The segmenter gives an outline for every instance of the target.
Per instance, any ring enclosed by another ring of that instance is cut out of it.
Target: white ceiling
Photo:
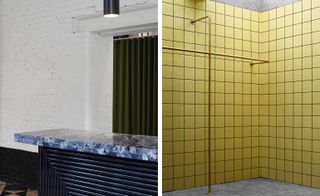
[[[263,12],[288,4],[293,3],[301,0],[211,0],[213,1],[220,2],[238,7],[249,9],[254,11]]]

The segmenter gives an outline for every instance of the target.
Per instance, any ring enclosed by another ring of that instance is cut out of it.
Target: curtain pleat
[[[151,115],[152,121],[151,129],[154,130],[158,130],[158,66],[153,66],[153,76],[156,76],[150,79],[154,81],[153,82],[152,88],[156,90],[153,90],[152,92],[152,101],[153,99],[152,108],[152,117]],[[153,50],[151,51],[155,51],[153,53],[153,64],[156,65],[158,64],[158,43],[157,39],[153,39]]]
[[[113,75],[120,75],[120,66],[116,66],[114,65],[121,64],[120,60],[121,58],[120,56],[121,52],[119,51],[121,47],[120,46],[120,42],[114,42],[114,56]],[[120,93],[121,93],[118,87],[120,84],[119,85],[120,78],[118,77],[113,77],[113,105],[120,105],[119,100],[120,102],[119,96],[120,98]],[[113,126],[119,126],[119,121],[121,120],[119,117],[119,113],[114,110],[113,111]],[[122,108],[118,108],[119,111]]]
[[[125,133],[143,135],[157,135],[158,120],[158,44],[157,37],[150,37],[146,38],[139,38],[114,41],[113,90],[113,132],[118,133]]]

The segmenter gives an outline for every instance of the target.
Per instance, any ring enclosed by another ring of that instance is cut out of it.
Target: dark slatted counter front
[[[39,171],[39,196],[88,196],[127,195],[138,196],[157,195],[158,185],[158,160],[157,137],[151,136],[146,136],[122,134],[117,134],[102,132],[64,129],[51,130],[31,132],[15,134],[15,142],[37,145],[39,146],[40,166]]]

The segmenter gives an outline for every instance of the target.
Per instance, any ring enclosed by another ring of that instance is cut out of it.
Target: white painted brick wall
[[[0,105],[0,146],[36,151],[36,147],[13,143],[13,133],[18,132],[53,128],[104,129],[111,131],[112,55],[94,52],[100,49],[108,50],[113,46],[107,43],[107,38],[96,37],[97,35],[86,33],[72,34],[74,21],[71,17],[73,12],[91,9],[96,0],[0,0]],[[101,71],[97,77],[92,76],[97,70]]]

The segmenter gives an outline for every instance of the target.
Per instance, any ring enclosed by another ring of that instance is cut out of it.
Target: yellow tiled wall
[[[206,185],[208,177],[208,112],[207,108],[208,100],[208,61],[207,56],[192,53],[163,50],[163,191],[169,191]],[[211,151],[212,159],[212,183],[222,183],[244,179],[259,177],[259,100],[259,67],[251,68],[249,63],[240,61],[236,59],[228,59],[213,57],[211,89],[212,95],[212,128],[212,147]],[[205,22],[191,24],[192,19],[208,15],[213,19],[212,31],[213,51],[219,53],[259,58],[259,13],[211,1],[179,0],[163,0],[163,46],[200,50],[207,50],[208,32],[208,27]]]
[[[207,50],[206,45],[208,38],[208,26],[203,22],[193,25],[189,22],[193,19],[207,15],[213,18],[212,32],[213,52],[271,60],[269,64],[256,65],[251,68],[249,64],[235,59],[226,59],[214,57],[212,71],[212,95],[212,133],[212,183],[222,183],[256,177],[263,177],[320,188],[320,0],[304,0],[262,13],[254,12],[211,1],[179,0],[163,0],[163,46],[201,50]],[[206,56],[191,53],[163,50],[163,191],[169,191],[206,185],[208,176],[208,109],[208,61]]]
[[[260,100],[261,104],[260,109],[260,176],[273,179],[320,188],[320,0],[303,0],[295,3],[260,14],[260,50],[262,58],[268,59],[272,62],[267,65],[260,65]]]

